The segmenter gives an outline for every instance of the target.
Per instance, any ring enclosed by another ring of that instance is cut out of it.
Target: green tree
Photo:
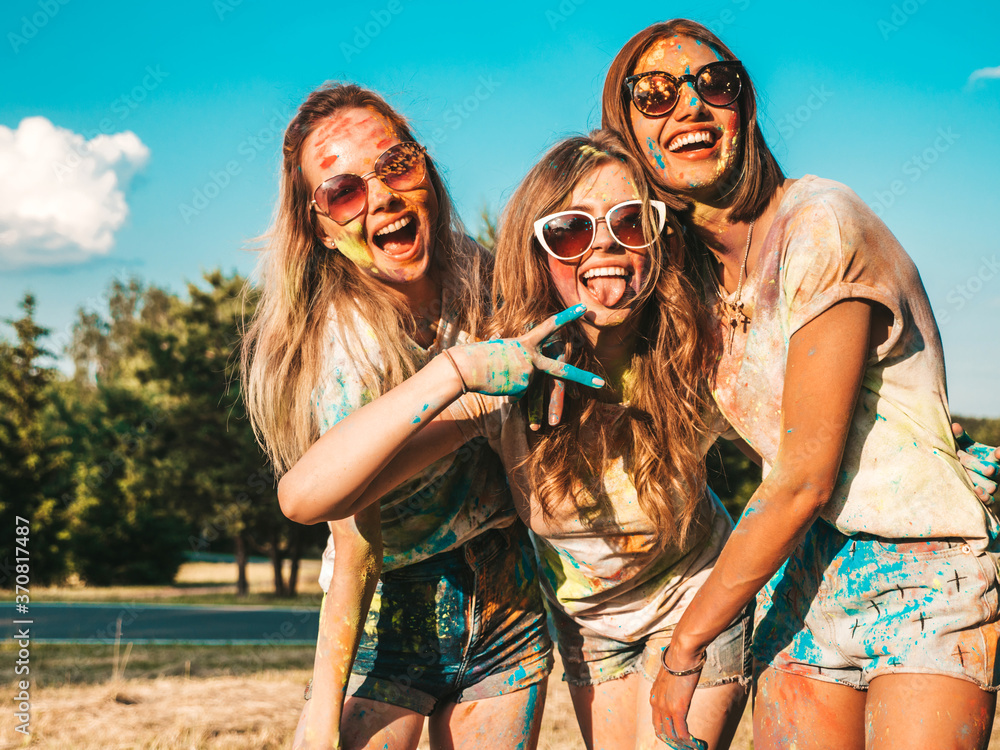
[[[0,339],[0,527],[5,531],[0,536],[0,581],[13,588],[15,570],[13,540],[16,516],[27,518],[29,531],[26,549],[29,558],[30,582],[36,585],[57,582],[65,575],[68,566],[61,546],[66,538],[65,518],[58,497],[66,483],[69,470],[67,438],[55,435],[45,429],[45,414],[48,410],[50,385],[57,375],[55,370],[39,363],[48,353],[39,343],[49,332],[35,322],[35,298],[28,292],[19,304],[25,315],[18,319],[6,321],[15,329],[16,341],[11,343]]]
[[[249,298],[245,312],[242,291],[246,280],[235,274],[226,276],[218,270],[205,274],[207,290],[191,283],[188,288],[189,301],[171,300],[166,323],[141,325],[135,337],[145,360],[135,370],[138,380],[153,393],[164,417],[155,439],[148,442],[149,454],[128,473],[128,490],[140,498],[166,494],[175,497],[200,533],[191,536],[190,547],[201,550],[221,535],[233,538],[238,566],[238,592],[247,593],[245,566],[251,551],[266,554],[272,562],[276,595],[287,596],[296,594],[299,565],[306,543],[324,532],[296,525],[282,515],[276,499],[275,481],[254,438],[241,398],[236,368],[241,323],[245,314],[251,314],[255,299]],[[290,576],[283,575],[283,562],[290,559]]]

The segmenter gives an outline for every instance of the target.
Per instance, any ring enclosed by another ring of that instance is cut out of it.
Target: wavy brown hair
[[[336,323],[336,344],[345,348],[362,373],[364,383],[374,397],[402,382],[415,371],[414,351],[408,335],[414,328],[413,316],[401,299],[339,252],[326,247],[318,238],[308,187],[300,169],[302,144],[318,124],[336,113],[351,109],[367,109],[386,118],[400,141],[416,141],[407,121],[376,93],[353,84],[331,82],[310,93],[285,131],[278,203],[257,272],[262,289],[256,311],[243,336],[241,355],[243,393],[257,438],[267,452],[279,476],[290,468],[319,436],[311,396],[322,374],[327,345],[326,338],[331,312]],[[440,280],[460,327],[475,336],[485,312],[492,257],[465,235],[438,169],[428,154],[426,171],[437,197],[438,213],[430,271]]]
[[[670,194],[657,173],[647,161],[631,127],[630,114],[631,99],[624,85],[625,78],[633,74],[640,58],[658,41],[676,35],[687,36],[707,44],[725,60],[738,60],[736,56],[718,37],[702,24],[686,19],[675,19],[654,24],[639,32],[629,40],[612,61],[605,82],[602,99],[602,126],[624,134],[629,150],[638,157],[646,177],[655,188],[659,198]],[[731,222],[746,222],[756,218],[763,212],[774,193],[785,178],[780,166],[767,145],[757,121],[756,91],[747,72],[744,76],[745,85],[738,100],[742,128],[746,134],[738,158],[738,168],[719,186],[721,193],[730,193]]]
[[[587,395],[581,400],[567,398],[561,425],[528,435],[532,449],[524,464],[546,515],[568,496],[580,503],[573,487],[602,476],[611,445],[624,446],[625,466],[636,488],[639,505],[658,531],[660,544],[684,544],[704,496],[705,468],[700,444],[707,431],[705,421],[708,375],[716,357],[717,335],[703,302],[683,273],[684,251],[677,222],[670,214],[668,229],[650,248],[650,278],[633,304],[631,315],[638,317],[624,395],[627,406],[624,418],[611,427],[601,424],[596,415],[597,403]],[[539,217],[568,208],[575,185],[608,162],[622,165],[643,200],[651,198],[640,159],[632,154],[617,134],[602,129],[587,136],[572,137],[554,146],[521,182],[502,214],[496,253],[494,299],[503,300],[491,325],[491,332],[502,336],[519,336],[531,326],[565,307],[552,281],[543,252],[533,234],[533,224]],[[569,362],[603,375],[604,370],[577,322],[570,331]],[[517,408],[527,409],[530,393]],[[581,443],[581,434],[599,438]]]

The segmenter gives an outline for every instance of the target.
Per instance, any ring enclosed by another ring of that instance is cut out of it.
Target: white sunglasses
[[[534,222],[534,234],[545,251],[560,261],[574,260],[583,256],[591,249],[596,238],[597,224],[604,221],[613,239],[619,244],[630,249],[641,249],[653,244],[665,225],[667,208],[664,202],[657,200],[649,200],[647,205],[655,211],[655,233],[653,237],[646,236],[644,224],[647,208],[643,201],[636,199],[620,203],[611,208],[602,218],[596,218],[584,211],[574,210],[555,213],[543,217]]]

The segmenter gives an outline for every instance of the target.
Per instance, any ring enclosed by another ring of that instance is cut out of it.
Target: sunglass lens
[[[706,102],[713,106],[727,106],[737,99],[741,91],[742,81],[739,67],[734,65],[714,65],[703,68],[698,78],[698,91]]]
[[[348,222],[363,211],[367,196],[366,184],[359,176],[351,174],[344,174],[325,181],[316,192],[315,199],[319,208],[336,222]]]
[[[375,167],[376,174],[388,188],[395,190],[409,190],[414,188],[423,180],[425,173],[425,164],[422,151],[415,143],[402,143],[387,150],[379,159]]]
[[[646,236],[643,225],[643,211],[642,204],[637,202],[617,207],[609,218],[610,229],[616,240],[622,245],[632,248],[646,247],[652,241]]]
[[[677,97],[677,89],[675,81],[661,75],[649,75],[641,78],[635,83],[632,98],[637,109],[642,113],[653,116],[663,115],[670,111],[676,103]]]
[[[561,258],[570,259],[583,255],[589,247],[593,238],[593,223],[591,217],[581,214],[571,214],[553,218],[543,225],[543,236],[548,247],[555,255]]]

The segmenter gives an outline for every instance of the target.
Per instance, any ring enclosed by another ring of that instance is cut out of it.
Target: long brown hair
[[[638,156],[646,176],[655,187],[658,195],[669,194],[660,177],[647,161],[631,127],[629,94],[623,85],[626,77],[633,74],[639,60],[657,41],[676,35],[683,35],[708,44],[725,60],[738,60],[736,56],[718,37],[702,24],[686,19],[675,19],[654,24],[639,32],[628,41],[612,61],[605,82],[602,99],[602,126],[624,134],[629,149]],[[748,73],[743,76],[745,85],[738,101],[742,128],[746,134],[738,159],[738,167],[719,187],[722,192],[730,192],[731,222],[745,222],[757,218],[764,210],[774,193],[785,179],[779,164],[767,145],[757,122],[756,92]]]
[[[311,92],[289,124],[284,135],[279,199],[257,272],[262,288],[259,303],[244,336],[241,354],[243,391],[254,430],[279,475],[291,467],[316,439],[318,432],[311,396],[322,374],[327,344],[325,340],[332,311],[336,326],[336,341],[358,365],[366,388],[376,397],[406,379],[415,372],[415,353],[407,333],[413,330],[413,316],[399,297],[339,252],[327,248],[317,237],[307,184],[300,170],[302,144],[318,124],[343,109],[368,109],[384,117],[401,141],[416,141],[406,120],[376,93],[353,84],[329,83]],[[428,154],[427,171],[439,204],[431,269],[439,277],[460,328],[476,335],[488,302],[486,290],[493,259],[465,235],[438,169]]]
[[[704,411],[709,370],[715,360],[716,333],[702,301],[682,271],[685,254],[676,220],[670,215],[671,230],[649,248],[651,267],[645,293],[635,300],[632,315],[639,316],[624,394],[627,405],[624,417],[613,432],[604,429],[596,417],[597,402],[587,396],[579,403],[567,398],[563,423],[534,437],[524,466],[546,514],[567,497],[577,497],[572,488],[589,477],[600,477],[608,461],[609,445],[624,446],[627,470],[636,489],[639,505],[658,531],[660,543],[683,544],[704,493],[705,471],[700,443],[706,433]],[[596,169],[611,162],[623,166],[643,200],[651,198],[639,157],[633,156],[616,133],[603,130],[562,141],[551,149],[520,183],[502,215],[497,247],[494,298],[502,301],[491,325],[491,332],[502,336],[521,335],[530,325],[564,308],[549,274],[544,252],[533,235],[533,223],[538,217],[568,208],[575,185]],[[591,345],[575,327],[569,361],[604,375]],[[581,450],[581,430],[587,425],[589,435],[598,434],[598,447]],[[531,394],[521,400],[519,408],[527,409]]]

